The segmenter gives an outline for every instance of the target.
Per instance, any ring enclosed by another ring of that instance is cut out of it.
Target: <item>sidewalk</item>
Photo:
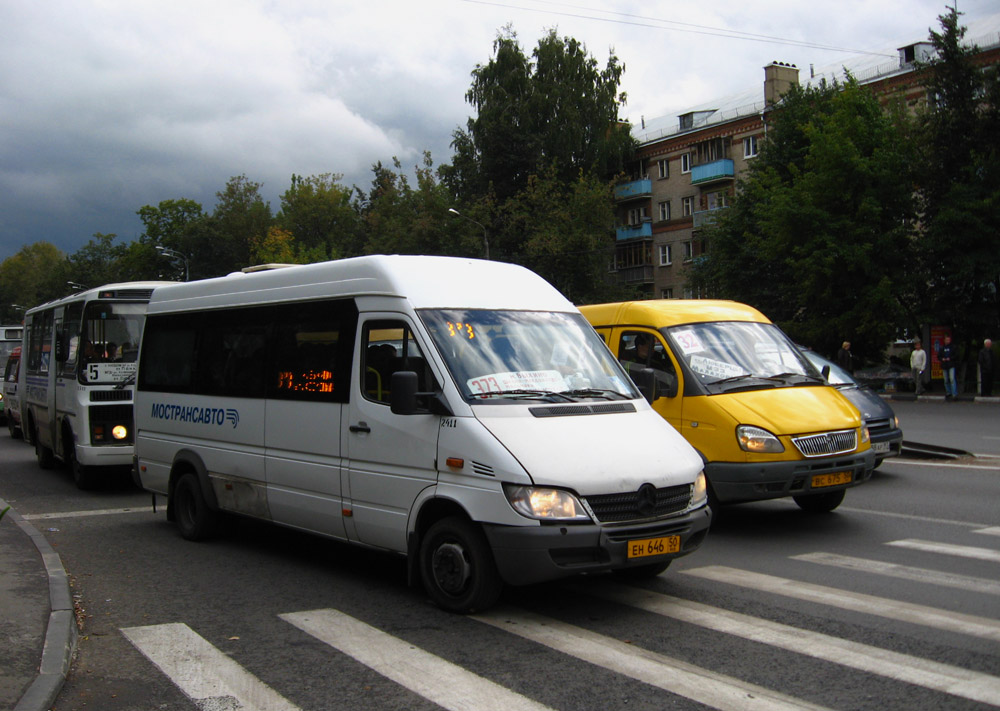
[[[76,641],[76,631],[73,606],[67,577],[59,557],[41,533],[11,508],[0,521],[0,708],[18,711],[43,711],[50,708],[65,680]],[[7,507],[7,503],[0,498],[0,511]]]

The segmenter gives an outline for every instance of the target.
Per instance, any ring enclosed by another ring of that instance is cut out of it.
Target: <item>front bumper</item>
[[[705,466],[705,474],[719,502],[732,503],[765,500],[797,495],[812,493],[813,476],[850,471],[852,475],[850,483],[822,487],[822,491],[834,491],[859,485],[870,478],[877,457],[871,449],[859,454],[787,461],[746,463],[710,462]]]
[[[513,585],[526,585],[583,573],[592,573],[650,564],[681,557],[695,551],[705,538],[711,521],[711,512],[707,505],[683,515],[639,524],[606,525],[598,524],[519,527],[484,524],[483,528],[490,543],[499,572],[506,583]],[[628,541],[676,535],[681,537],[680,550],[675,553],[631,559],[627,557]]]
[[[875,454],[877,463],[888,457],[900,456],[901,449],[903,438],[903,432],[899,429],[894,429],[889,431],[871,434],[871,446]]]

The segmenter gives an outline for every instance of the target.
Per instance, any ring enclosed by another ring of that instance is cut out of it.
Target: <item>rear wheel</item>
[[[54,464],[54,456],[51,448],[45,446],[40,443],[38,435],[37,427],[34,427],[32,437],[34,444],[36,457],[40,468],[45,469],[51,469]]]
[[[502,589],[502,582],[485,535],[475,524],[458,517],[449,517],[437,522],[431,526],[422,540],[420,550],[420,569],[423,584],[428,594],[437,605],[447,610],[460,613],[469,613],[485,609],[497,601]]]
[[[193,473],[189,473],[182,475],[174,487],[174,514],[180,533],[185,539],[194,541],[203,540],[212,536],[215,532],[217,524],[217,518],[204,499],[197,476]]]
[[[845,496],[845,490],[840,490],[820,494],[800,495],[792,497],[796,504],[805,511],[813,513],[824,513],[832,511],[838,507],[842,502]]]

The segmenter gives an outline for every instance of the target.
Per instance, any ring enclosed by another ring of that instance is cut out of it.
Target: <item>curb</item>
[[[38,675],[22,696],[12,711],[42,711],[51,708],[66,679],[77,640],[74,608],[67,576],[59,556],[41,533],[12,508],[5,514],[31,539],[43,562],[48,577],[49,589],[50,612]],[[0,510],[7,506],[6,502],[0,499]]]

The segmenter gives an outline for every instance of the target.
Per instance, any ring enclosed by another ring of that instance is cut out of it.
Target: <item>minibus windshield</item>
[[[96,301],[90,301],[83,310],[82,321],[73,322],[76,311],[69,308],[64,324],[68,346],[65,362],[62,366],[65,371],[71,371],[78,366],[80,381],[89,384],[121,384],[134,377],[136,370],[136,359],[145,319],[146,304]]]
[[[554,401],[574,401],[582,399],[636,399],[639,393],[597,334],[580,315],[565,313],[450,309],[420,311],[421,317],[465,398],[470,401],[481,402],[511,399],[538,399]]]
[[[674,345],[675,352],[695,377],[705,392],[712,393],[802,385],[812,385],[824,382],[817,372],[786,336],[775,325],[752,322],[708,322],[689,324],[665,329],[667,335]]]

